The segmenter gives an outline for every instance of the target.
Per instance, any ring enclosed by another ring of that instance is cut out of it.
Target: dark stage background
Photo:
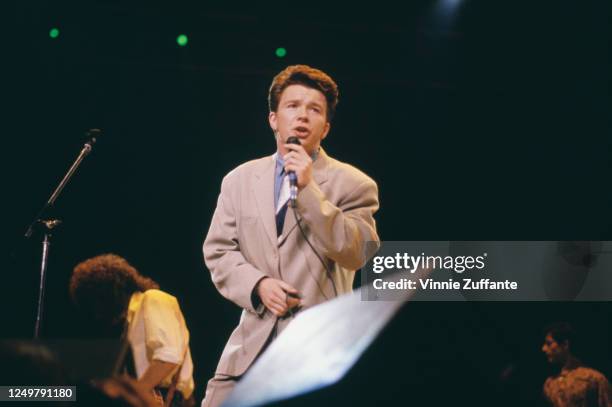
[[[20,236],[81,148],[85,129],[99,127],[105,132],[57,204],[57,213],[65,222],[53,240],[43,337],[88,337],[89,331],[70,304],[66,287],[72,266],[85,258],[105,252],[117,252],[180,299],[190,330],[199,399],[226,340],[239,318],[239,309],[216,293],[202,260],[201,245],[210,221],[223,175],[243,161],[273,153],[275,144],[267,123],[267,89],[273,76],[288,64],[304,63],[326,70],[340,85],[341,101],[324,148],[333,156],[361,168],[379,183],[381,208],[376,218],[382,240],[585,240],[612,239],[609,74],[609,2],[449,0],[333,5],[312,3],[244,4],[213,2],[132,2],[103,0],[82,2],[3,1],[2,12],[9,20],[3,42],[3,164],[3,337],[29,338],[33,331],[38,283],[39,241],[24,242]],[[610,375],[610,303],[409,303],[339,386],[304,398],[307,403],[401,404],[413,401],[438,405],[467,400],[483,405],[521,398],[524,406],[538,404],[546,367],[540,350],[544,324],[567,318],[582,332],[582,359]],[[189,35],[189,44],[182,49],[174,41],[180,32]],[[50,27],[60,27],[59,38],[49,38]],[[275,48],[286,47],[287,57],[275,57]],[[508,380],[499,380],[505,369]]]

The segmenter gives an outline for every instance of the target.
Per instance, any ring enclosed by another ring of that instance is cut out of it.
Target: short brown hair
[[[325,96],[327,103],[327,121],[330,122],[334,115],[338,101],[339,91],[336,83],[324,72],[306,65],[293,65],[286,68],[274,77],[269,90],[268,101],[269,109],[272,113],[277,111],[282,92],[289,86],[298,84],[321,91]]]
[[[86,314],[97,317],[107,322],[111,322],[122,316],[127,309],[131,295],[136,292],[160,287],[155,281],[141,275],[138,271],[123,258],[114,254],[104,254],[86,260],[80,263],[74,268],[70,281],[69,289],[72,300]]]

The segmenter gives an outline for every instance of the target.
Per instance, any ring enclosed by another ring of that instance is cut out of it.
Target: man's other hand
[[[265,307],[272,312],[275,316],[280,317],[284,316],[290,309],[300,305],[299,293],[295,288],[281,280],[275,279],[270,277],[266,277],[259,282],[256,289],[258,295]]]

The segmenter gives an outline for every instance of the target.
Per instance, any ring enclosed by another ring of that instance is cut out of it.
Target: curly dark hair
[[[269,109],[272,113],[277,111],[282,92],[289,86],[298,84],[321,91],[325,96],[327,103],[327,121],[331,122],[335,112],[338,101],[339,93],[337,85],[330,76],[322,71],[306,65],[293,65],[286,68],[275,76],[269,89],[268,100]]]
[[[77,307],[87,315],[91,316],[102,322],[109,324],[118,324],[124,317],[132,294],[139,291],[145,291],[149,289],[158,289],[159,285],[151,279],[143,276],[123,258],[114,254],[104,254],[86,260],[80,263],[74,268],[70,281],[69,289],[71,298]]]

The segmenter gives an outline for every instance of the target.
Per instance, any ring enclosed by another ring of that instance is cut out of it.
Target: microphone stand
[[[39,339],[43,316],[43,310],[46,281],[46,274],[51,243],[52,231],[63,222],[58,219],[53,219],[47,218],[48,213],[55,203],[64,188],[68,183],[80,165],[83,160],[92,150],[97,138],[102,132],[98,129],[91,129],[85,133],[89,139],[84,145],[78,156],[48,200],[29,226],[26,231],[25,238],[30,238],[35,230],[39,230],[43,231],[42,252],[40,270],[40,280],[36,319],[34,333],[34,339]]]

